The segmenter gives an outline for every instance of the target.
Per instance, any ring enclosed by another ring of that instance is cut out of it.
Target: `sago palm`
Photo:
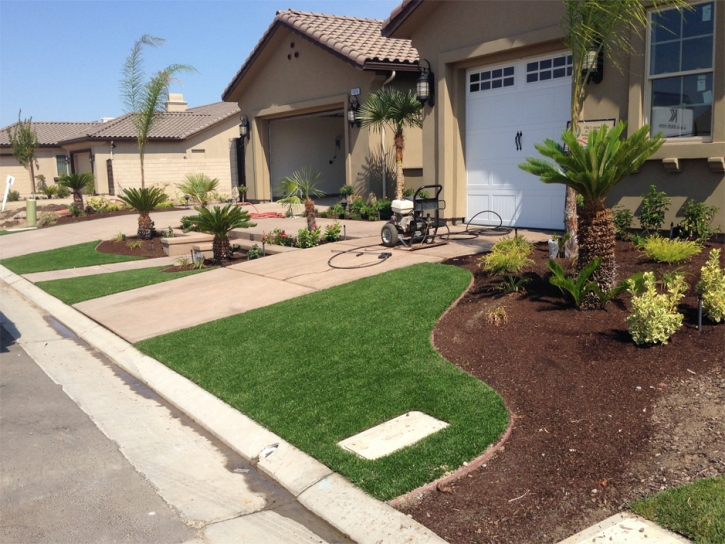
[[[587,146],[583,146],[572,132],[564,131],[562,139],[568,150],[556,141],[548,139],[542,144],[534,145],[540,153],[556,162],[530,157],[518,167],[540,177],[542,182],[564,184],[583,196],[585,204],[579,213],[579,251],[577,265],[577,272],[599,257],[601,264],[591,278],[605,291],[615,285],[616,278],[614,245],[615,241],[615,229],[611,210],[605,207],[605,199],[610,190],[644,163],[664,142],[660,134],[649,137],[650,126],[645,125],[628,138],[620,138],[626,126],[626,122],[621,122],[609,131],[604,125],[597,131],[590,132]],[[596,301],[585,301],[584,307],[592,307]]]
[[[280,188],[285,196],[278,201],[292,205],[304,204],[308,230],[312,233],[315,223],[314,203],[312,196],[320,197],[325,196],[324,192],[316,187],[320,177],[320,172],[314,172],[309,168],[305,167],[300,170],[296,171],[291,175],[280,179]]]
[[[218,185],[219,180],[215,178],[211,178],[205,174],[202,173],[198,174],[187,174],[182,182],[176,186],[183,192],[191,196],[200,206],[205,207],[208,205],[209,195],[215,191]]]
[[[63,174],[59,177],[58,185],[65,187],[71,191],[73,198],[73,203],[77,210],[82,211],[84,207],[82,192],[88,184],[94,182],[94,175],[90,172]]]
[[[151,240],[154,230],[154,223],[150,217],[150,212],[160,204],[166,201],[168,197],[164,191],[158,187],[136,189],[134,188],[125,189],[123,194],[118,197],[131,207],[139,212],[137,236],[143,240]]]
[[[361,126],[376,131],[381,131],[388,127],[394,132],[394,143],[396,158],[396,199],[401,199],[403,195],[404,180],[402,171],[404,142],[404,128],[422,127],[422,105],[417,99],[415,92],[411,90],[406,92],[401,91],[393,87],[384,87],[374,93],[370,94],[367,100],[360,108],[356,116],[361,122]]]
[[[211,209],[202,207],[196,207],[198,214],[189,218],[195,223],[201,231],[214,235],[213,246],[213,259],[218,263],[228,260],[231,256],[231,249],[228,236],[231,231],[236,228],[247,228],[255,226],[255,223],[250,222],[250,217],[248,213],[231,204],[228,204],[222,208],[215,206]]]

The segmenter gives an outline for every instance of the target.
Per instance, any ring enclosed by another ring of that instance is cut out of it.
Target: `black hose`
[[[379,247],[379,244],[370,244],[372,245],[361,246],[349,249],[350,250],[341,251],[332,256],[328,261],[328,267],[335,269],[357,269],[375,266],[381,264],[393,255],[391,252],[380,252],[377,260],[373,262],[359,265],[349,266],[337,266],[332,264],[332,261],[336,258],[344,254],[356,252],[372,247]],[[362,253],[368,253],[367,251]]]

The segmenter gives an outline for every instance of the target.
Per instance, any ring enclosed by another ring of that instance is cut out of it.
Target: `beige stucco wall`
[[[442,183],[447,204],[446,217],[463,217],[466,209],[465,124],[465,68],[523,58],[564,49],[563,32],[559,27],[564,5],[558,0],[513,1],[492,0],[484,2],[424,2],[392,37],[411,38],[421,57],[430,60],[436,79],[437,103],[433,109],[426,107],[423,131],[423,183]],[[712,172],[707,167],[707,157],[725,157],[725,69],[725,0],[716,0],[716,27],[713,139],[706,142],[668,141],[635,178],[623,182],[609,200],[639,206],[639,196],[652,182],[681,200],[687,197],[703,200],[721,208],[717,221],[725,226],[725,180],[722,173]],[[582,118],[587,119],[612,118],[629,121],[629,132],[642,126],[648,116],[644,110],[645,74],[644,41],[635,39],[637,54],[628,59],[620,57],[621,73],[610,60],[605,60],[604,80],[600,85],[589,84]],[[661,161],[665,158],[685,158],[681,174],[666,173]],[[666,221],[678,221],[674,203]]]
[[[5,183],[8,174],[16,178],[12,189],[17,191],[23,196],[29,196],[31,193],[30,172],[18,163],[13,157],[10,149],[3,149],[0,153],[0,190],[4,195]],[[45,175],[47,185],[54,184],[54,179],[58,176],[56,159],[56,155],[66,155],[66,151],[60,147],[54,148],[37,148],[36,155],[35,175]]]
[[[347,110],[351,88],[361,88],[359,99],[362,104],[369,94],[379,88],[391,72],[376,73],[360,70],[312,42],[284,28],[278,28],[241,83],[227,100],[237,101],[242,112],[248,116],[250,123],[250,137],[245,146],[245,168],[249,199],[269,200],[271,183],[268,122],[278,118],[336,109]],[[348,124],[344,121],[343,158],[345,165],[344,183],[354,185],[358,193],[365,195],[372,190],[381,194],[381,152],[380,135]],[[420,130],[410,129],[406,131],[409,149],[404,155],[404,165],[420,166],[421,162],[420,151],[423,145],[414,143],[421,138]],[[398,73],[391,84],[406,89],[414,88],[416,73]],[[285,150],[291,156],[302,157],[302,147]],[[392,148],[392,136],[388,136],[386,145]]]

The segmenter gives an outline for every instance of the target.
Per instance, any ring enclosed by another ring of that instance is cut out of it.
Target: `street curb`
[[[297,498],[301,504],[325,521],[360,544],[396,544],[400,543],[445,544],[445,540],[414,520],[385,503],[371,497],[318,461],[299,450],[262,426],[161,363],[137,350],[134,346],[76,310],[48,294],[27,280],[0,265],[0,279],[42,309],[52,315],[81,339],[104,354],[117,365],[153,390],[279,484]]]

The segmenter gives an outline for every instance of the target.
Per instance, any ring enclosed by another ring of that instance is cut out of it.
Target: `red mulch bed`
[[[443,356],[500,392],[514,418],[513,436],[490,462],[450,485],[452,493],[433,491],[400,508],[453,544],[557,542],[613,514],[641,496],[697,478],[725,474],[725,325],[705,323],[701,334],[697,332],[697,302],[692,287],[680,307],[685,316],[684,325],[665,346],[639,347],[631,341],[625,320],[631,306],[628,293],[608,305],[606,311],[577,312],[548,281],[546,244],[539,244],[534,252],[535,265],[527,273],[526,295],[506,295],[492,289],[501,281],[480,273],[476,256],[453,259],[448,263],[472,270],[476,283],[456,307],[444,317],[435,329],[436,346]],[[678,267],[650,263],[628,243],[617,242],[616,253],[620,279],[640,270],[669,271]],[[687,271],[690,284],[695,284],[711,247],[724,247],[714,242],[706,250],[681,267]],[[501,326],[486,325],[486,312],[503,305],[509,321]]]

